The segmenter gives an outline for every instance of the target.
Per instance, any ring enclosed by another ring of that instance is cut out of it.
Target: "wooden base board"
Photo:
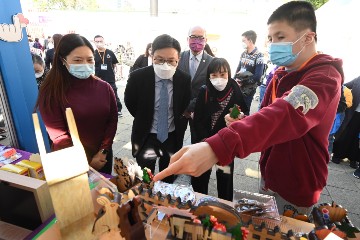
[[[13,225],[5,222],[0,221],[0,239],[13,240],[23,239],[31,233],[31,230],[30,230]]]

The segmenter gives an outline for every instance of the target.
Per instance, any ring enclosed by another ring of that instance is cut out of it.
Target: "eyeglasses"
[[[206,38],[202,36],[190,35],[189,38],[192,39],[196,39],[203,40]]]
[[[156,64],[162,65],[166,62],[168,65],[175,66],[176,66],[178,62],[177,60],[172,59],[168,60],[162,59],[156,59],[155,57],[154,62]]]

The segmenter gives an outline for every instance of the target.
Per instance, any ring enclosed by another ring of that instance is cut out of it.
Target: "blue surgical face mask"
[[[306,35],[306,33],[303,35],[298,39],[294,42],[286,42],[272,43],[269,45],[269,49],[270,61],[274,64],[278,66],[288,66],[295,62],[295,61],[299,55],[303,50],[305,46],[296,54],[293,54],[293,45]]]
[[[94,64],[69,64],[69,73],[74,76],[80,79],[86,79],[90,77],[91,75],[95,73],[95,68]]]
[[[95,68],[94,64],[68,64],[69,66],[68,70],[70,74],[77,78],[82,79],[86,79],[90,77],[91,75],[95,73]],[[64,61],[66,62],[65,58]]]

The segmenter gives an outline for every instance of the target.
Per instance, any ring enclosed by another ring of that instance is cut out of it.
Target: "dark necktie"
[[[167,85],[167,79],[163,79],[161,80],[162,86],[160,92],[159,108],[158,112],[157,131],[157,138],[160,142],[164,142],[168,137],[168,108],[169,99]]]

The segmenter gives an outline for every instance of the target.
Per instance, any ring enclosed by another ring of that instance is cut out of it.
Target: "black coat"
[[[131,73],[128,80],[125,90],[124,102],[131,115],[134,117],[131,137],[132,145],[132,152],[134,157],[136,157],[138,152],[140,151],[147,137],[151,130],[154,112],[155,86],[155,74],[153,66],[149,66],[138,70]],[[173,77],[173,108],[177,150],[181,148],[183,144],[184,135],[186,130],[188,120],[183,115],[184,112],[189,103],[191,94],[191,80],[189,75],[177,69]]]
[[[45,61],[46,68],[50,70],[50,67],[53,63],[55,49],[53,47],[52,49],[48,49],[46,52]]]
[[[357,107],[360,103],[360,76],[351,81],[344,84],[347,88],[351,89],[352,94],[353,98],[353,103],[351,107],[352,108],[347,108],[345,112],[345,117],[335,137],[338,138],[341,136],[345,129],[348,125],[354,114]]]
[[[248,108],[244,100],[243,94],[242,94],[238,85],[233,79],[229,79],[228,85],[223,92],[229,91],[229,89],[233,89],[233,92],[229,102],[215,124],[213,129],[211,129],[211,115],[219,109],[218,102],[216,98],[220,96],[221,92],[217,91],[211,85],[210,87],[205,85],[200,89],[198,97],[196,102],[194,114],[194,127],[196,134],[196,142],[200,142],[205,138],[207,138],[213,135],[223,128],[226,127],[226,123],[224,119],[225,115],[229,113],[229,109],[233,107],[235,104],[239,105],[242,112],[247,112]],[[211,84],[209,80],[207,80],[207,84]],[[209,87],[211,89],[209,92]]]
[[[141,68],[149,66],[148,65],[148,57],[143,54],[144,55],[141,55],[135,60],[134,65],[130,68],[130,72],[134,71]]]
[[[207,69],[209,65],[213,58],[213,57],[204,52],[203,55],[193,79],[192,78],[191,85],[191,91],[192,91],[190,104],[189,105],[187,111],[192,112],[194,111],[195,106],[197,97],[201,86],[206,84],[206,79]],[[190,74],[189,64],[190,54],[190,50],[181,53],[178,68],[187,73]]]

